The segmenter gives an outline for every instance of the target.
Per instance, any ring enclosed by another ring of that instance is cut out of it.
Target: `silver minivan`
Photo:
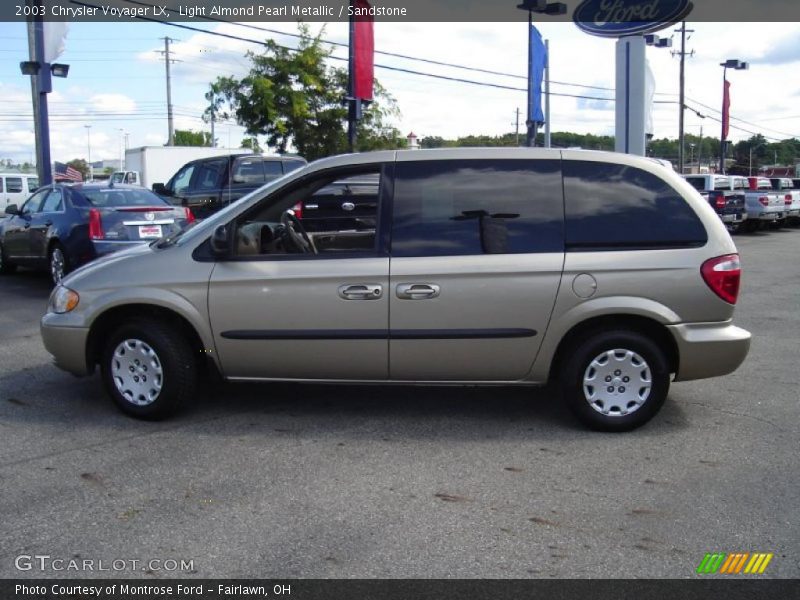
[[[731,324],[740,280],[740,260],[730,236],[711,207],[684,179],[647,159],[620,154],[567,150],[513,148],[386,151],[322,159],[267,185],[182,233],[101,259],[72,273],[53,292],[41,326],[44,343],[60,368],[84,376],[99,366],[109,395],[125,413],[142,418],[163,418],[194,398],[201,374],[213,368],[227,381],[318,381],[423,384],[541,385],[558,379],[566,402],[581,421],[592,428],[618,431],[636,428],[658,413],[672,382],[725,375],[735,370],[747,355],[751,334]],[[348,179],[368,182],[349,195],[326,193],[326,219],[307,219],[303,206],[319,206],[319,192]],[[352,215],[355,206],[374,206],[374,214]]]

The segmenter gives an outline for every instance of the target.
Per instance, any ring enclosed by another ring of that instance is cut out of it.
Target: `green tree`
[[[300,24],[298,49],[294,50],[278,45],[274,40],[267,40],[263,54],[247,53],[251,66],[249,73],[241,79],[221,77],[214,82],[206,97],[213,103],[206,112],[207,119],[214,112],[218,119],[235,118],[249,136],[265,135],[268,146],[276,148],[279,153],[285,153],[290,146],[309,160],[340,153],[347,150],[346,122],[347,109],[343,102],[347,88],[347,73],[344,69],[330,67],[325,63],[333,51],[325,47],[321,39],[324,29],[313,37],[307,25]],[[376,80],[374,101],[367,106],[357,127],[357,150],[370,150],[403,147],[405,143],[398,130],[389,124],[390,119],[399,115],[396,102]]]
[[[262,149],[258,141],[257,137],[253,136],[242,139],[240,145],[242,148],[246,148],[250,149],[257,154],[262,153]]]
[[[89,175],[90,171],[89,166],[85,159],[74,159],[67,162],[66,164],[80,172],[84,180],[85,181],[89,179]]]
[[[211,137],[210,133],[200,131],[196,132],[191,130],[175,130],[174,139],[174,146],[211,146]]]

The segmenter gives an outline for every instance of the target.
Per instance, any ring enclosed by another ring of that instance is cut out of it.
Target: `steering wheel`
[[[318,254],[318,251],[312,240],[297,217],[292,209],[287,209],[281,215],[280,220],[291,244],[298,250],[303,253],[309,253]]]

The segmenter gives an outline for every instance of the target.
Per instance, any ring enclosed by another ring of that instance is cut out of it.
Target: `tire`
[[[48,253],[48,268],[53,284],[57,286],[70,271],[70,265],[65,251],[62,245],[56,242],[51,247]]]
[[[649,338],[635,331],[623,330],[608,330],[593,333],[571,348],[561,373],[561,381],[564,398],[574,415],[585,425],[594,430],[618,432],[632,430],[646,423],[661,410],[669,389],[670,377],[668,364],[663,351]],[[591,385],[595,381],[601,385]]]
[[[18,266],[9,262],[6,255],[4,247],[0,242],[0,274],[11,274],[15,272]]]
[[[172,415],[194,396],[198,377],[197,357],[190,344],[179,330],[159,320],[146,318],[134,320],[119,326],[109,337],[101,358],[101,372],[107,392],[118,407],[130,416],[146,420],[160,420]]]

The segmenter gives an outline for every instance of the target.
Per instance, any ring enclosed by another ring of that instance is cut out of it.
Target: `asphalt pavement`
[[[46,275],[24,272],[0,279],[0,577],[130,577],[465,578],[564,578],[691,577],[707,552],[774,552],[764,577],[800,577],[800,503],[798,379],[800,324],[800,228],[736,236],[745,272],[736,322],[754,333],[750,356],[737,373],[718,379],[674,384],[662,412],[646,427],[626,434],[595,434],[579,427],[550,389],[217,384],[205,390],[193,406],[168,422],[148,423],[125,418],[105,397],[99,377],[79,379],[55,369],[42,345],[37,326],[50,289]]]

